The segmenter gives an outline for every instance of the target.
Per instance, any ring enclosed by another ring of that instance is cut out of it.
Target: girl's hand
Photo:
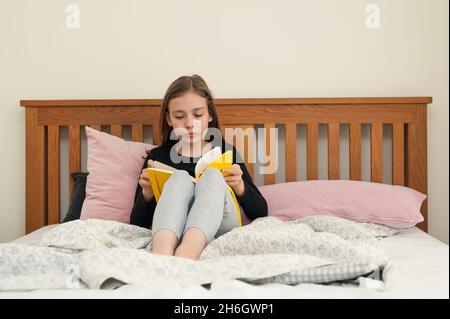
[[[223,176],[227,184],[232,188],[236,195],[237,196],[239,197],[243,195],[245,190],[245,185],[242,179],[242,175],[243,173],[239,165],[234,163],[230,169],[222,169],[221,172],[231,174],[227,176]]]
[[[153,197],[154,196],[149,179],[147,173],[144,171],[147,169],[143,169],[141,173],[139,181],[139,185],[142,187],[142,191],[143,195],[145,201],[150,201]],[[148,167],[154,167],[153,161],[152,160],[148,160]]]

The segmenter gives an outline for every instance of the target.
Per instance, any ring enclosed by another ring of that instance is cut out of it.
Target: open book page
[[[232,159],[233,155],[232,150],[230,150],[222,154],[220,147],[215,147],[203,155],[196,165],[195,170],[195,176],[197,180],[205,170],[210,167],[219,169],[220,170],[224,168],[231,168],[233,163],[232,164]],[[230,174],[223,173],[224,177]]]
[[[174,172],[178,170],[177,169],[173,167],[166,164],[162,163],[158,161],[153,161],[154,165],[154,167],[153,168],[149,168],[146,170],[150,170],[157,171],[162,173],[166,173],[170,175]],[[192,181],[195,182],[196,182],[195,178],[191,176],[190,176]]]
[[[178,170],[173,167],[155,160],[153,162],[155,168],[163,170],[171,171],[174,172]]]

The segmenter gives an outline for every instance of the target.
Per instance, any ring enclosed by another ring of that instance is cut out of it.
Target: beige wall
[[[448,0],[442,0],[362,0],[220,1],[197,0],[161,1],[141,1],[73,0],[81,9],[81,29],[68,29],[65,25],[65,7],[70,1],[44,0],[0,0],[0,131],[2,139],[0,198],[0,243],[24,234],[24,111],[18,104],[20,99],[111,98],[161,98],[169,83],[180,75],[198,73],[204,77],[217,97],[321,97],[374,96],[432,96],[434,100],[428,112],[429,136],[429,195],[430,233],[448,244],[448,165],[449,126],[448,121]],[[380,6],[380,29],[368,29],[365,24],[367,14],[364,9],[369,2]]]

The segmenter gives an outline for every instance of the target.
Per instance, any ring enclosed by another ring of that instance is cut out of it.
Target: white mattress
[[[39,290],[24,292],[0,292],[0,298],[252,298],[375,298],[449,298],[449,247],[416,227],[402,231],[396,235],[380,240],[391,255],[391,264],[384,272],[385,286],[382,290],[368,287],[363,288],[350,285],[328,285],[304,284],[293,286],[274,284],[255,286],[236,280],[231,280],[216,282],[208,289],[198,285],[183,288],[176,285],[169,285],[165,282],[164,287],[157,285],[147,287],[126,285],[114,290],[90,290],[86,289],[74,290]],[[32,243],[44,233],[54,226],[46,226],[31,234],[21,237],[13,242],[19,243]]]

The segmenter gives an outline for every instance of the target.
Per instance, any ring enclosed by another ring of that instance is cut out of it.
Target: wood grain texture
[[[44,160],[45,155],[44,134],[44,127],[39,125],[37,119],[39,111],[35,108],[27,108],[26,113],[26,129],[25,133],[26,143],[26,225],[26,232],[29,233],[48,224],[45,199],[46,191],[45,161]]]
[[[416,190],[424,194],[428,194],[427,189],[427,133],[427,114],[426,105],[416,106],[417,120],[414,124],[408,124],[408,137],[407,158],[408,156],[407,165],[407,186]],[[428,198],[422,203],[421,212],[424,218],[423,222],[416,226],[427,232],[428,228]]]
[[[306,139],[307,149],[307,180],[318,180],[318,123],[313,122],[307,124],[307,135]]]
[[[101,125],[99,124],[90,124],[89,127],[92,127],[90,128],[94,129],[98,131],[101,131]]]
[[[361,123],[388,123],[394,121],[414,122],[416,119],[416,114],[414,111],[414,106],[407,105],[400,107],[396,107],[393,105],[378,105],[375,107],[368,105],[337,105],[278,105],[274,106],[268,105],[220,105],[216,107],[222,124],[235,123],[245,124],[264,123],[303,123],[308,122],[325,123],[332,121],[343,123],[349,123],[357,121]]]
[[[123,131],[122,126],[123,125],[114,124],[116,125],[111,125],[111,134],[117,137],[122,138]]]
[[[403,186],[405,185],[405,157],[404,155],[405,145],[404,141],[405,137],[404,131],[405,127],[404,123],[393,123],[392,150],[392,180],[394,185],[398,185]]]
[[[297,127],[296,123],[287,123],[285,127],[285,170],[286,182],[293,182],[297,180],[297,144],[296,146],[297,140]]]
[[[339,148],[340,128],[339,123],[330,123],[328,126],[328,180],[339,180]]]
[[[382,183],[383,181],[383,125],[379,123],[373,123],[371,126],[371,181],[373,182]]]
[[[392,104],[398,105],[411,104],[428,104],[432,102],[432,97],[341,97],[337,98],[239,98],[215,99],[215,105],[289,105],[296,104],[325,105],[329,104],[344,105],[364,104],[367,105]],[[24,107],[84,107],[88,106],[103,107],[123,107],[146,106],[160,107],[162,104],[162,99],[91,99],[87,100],[21,100],[20,105]]]
[[[277,159],[275,152],[278,152],[278,149],[275,148],[276,143],[275,142],[275,130],[276,128],[274,123],[265,123],[264,126],[265,150],[265,154],[269,160],[270,159],[268,163],[264,163],[264,184],[267,185],[275,184],[276,180],[276,176],[274,171],[277,167],[277,163],[273,159]]]
[[[349,144],[350,156],[349,154],[350,161],[349,166],[350,164],[350,180],[354,180],[359,181],[361,180],[361,123],[350,123],[350,135]]]
[[[152,129],[153,143],[155,145],[160,145],[161,141],[161,135],[159,129],[159,122],[155,121],[154,121],[152,125]]]
[[[333,104],[315,105],[238,105],[216,105],[221,124],[294,123],[317,122],[317,123],[333,121],[341,123],[351,123],[357,119],[362,123],[382,123],[399,122],[412,123],[416,121],[415,105],[406,105],[398,106],[390,104],[373,106],[356,104],[352,105]],[[158,106],[130,106],[126,107],[122,106],[115,107],[109,106],[96,107],[92,106],[76,107],[66,107],[68,108],[46,107],[39,108],[38,121],[40,125],[82,125],[95,124],[100,125],[106,123],[111,124],[130,125],[138,123],[143,124],[150,124],[154,122],[158,125],[160,109]]]
[[[69,172],[72,173],[79,172],[81,169],[81,161],[80,138],[80,126],[76,125],[70,125],[69,128]],[[73,183],[72,179],[69,179],[69,194],[72,194],[72,189]]]
[[[48,199],[48,224],[56,224],[60,222],[60,134],[58,126],[48,126],[48,137],[47,141],[48,149],[48,156],[47,154],[48,162],[48,193],[47,191]]]
[[[144,134],[143,125],[139,124],[133,124],[132,127],[132,141],[137,142],[144,142]]]

